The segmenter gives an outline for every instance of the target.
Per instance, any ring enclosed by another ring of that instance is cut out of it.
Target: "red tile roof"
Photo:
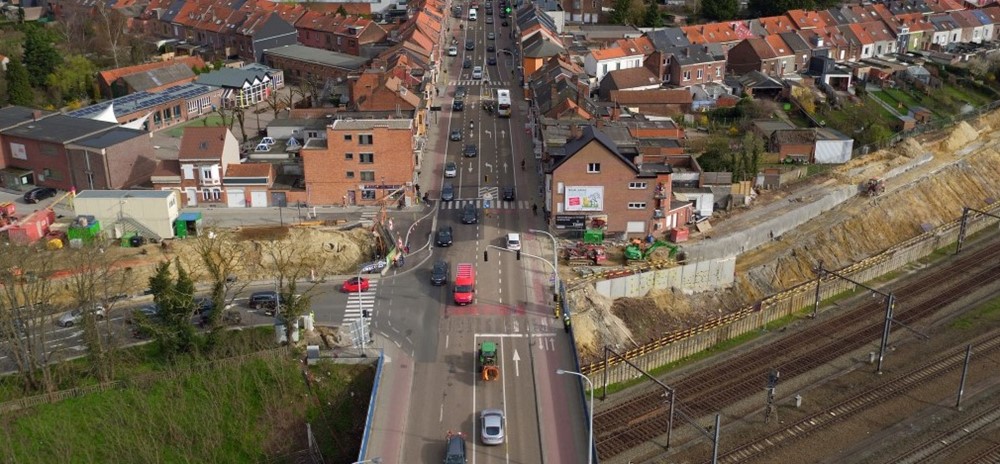
[[[764,39],[774,53],[776,57],[781,57],[795,55],[791,48],[778,34],[773,34],[765,37]]]
[[[121,77],[167,67],[175,64],[182,63],[187,65],[192,68],[203,68],[206,64],[202,58],[190,56],[182,56],[169,60],[161,61],[126,67],[112,69],[98,72],[99,78],[104,84],[109,85]]]
[[[243,163],[239,164],[227,164],[224,177],[238,177],[242,178],[259,177],[271,178],[273,171],[273,166],[269,163]]]
[[[648,90],[616,91],[611,91],[611,99],[621,105],[662,104],[691,104],[693,100],[691,93],[687,90],[681,89],[650,89]]]
[[[178,152],[180,160],[194,160],[217,159],[221,160],[222,154],[226,139],[226,134],[229,132],[227,127],[207,127],[189,126],[184,128],[182,138]]]

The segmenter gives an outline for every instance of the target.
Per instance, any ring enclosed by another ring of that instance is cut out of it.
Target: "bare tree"
[[[52,305],[54,290],[52,279],[54,261],[42,248],[2,244],[0,252],[0,337],[7,339],[6,348],[16,370],[21,376],[23,389],[27,392],[54,391],[56,387],[51,368],[54,352],[49,351],[48,337],[54,309]]]
[[[239,279],[239,275],[248,276],[244,264],[253,262],[246,246],[240,242],[232,231],[224,229],[208,229],[193,240],[193,247],[199,258],[200,263],[193,263],[192,271],[206,276],[211,285],[209,297],[215,310],[211,311],[207,320],[207,327],[211,329],[209,336],[210,344],[216,337],[221,326],[222,312],[221,308],[225,308],[233,304],[237,295],[244,290],[251,279]]]
[[[241,145],[246,143],[247,139],[247,135],[245,129],[245,109],[235,105],[227,109],[224,101],[222,105],[215,107],[215,112],[219,115],[222,120],[222,124],[232,132],[237,121],[240,123],[240,131],[242,136]]]
[[[311,278],[316,271],[323,269],[325,262],[323,255],[310,247],[309,242],[296,240],[293,235],[284,240],[257,242],[261,257],[260,263],[265,273],[269,273],[275,277],[280,299],[280,305],[276,312],[277,318],[283,322],[288,340],[292,339],[293,323],[310,309],[312,297],[318,292],[317,282],[313,282]]]
[[[67,3],[65,13],[61,17],[55,30],[63,36],[64,42],[72,52],[79,54],[92,53],[94,39],[97,35],[92,17],[80,8]]]
[[[127,28],[127,18],[118,11],[113,9],[105,2],[97,2],[94,7],[96,11],[98,20],[102,24],[100,28],[104,35],[103,39],[107,41],[108,50],[113,60],[115,68],[120,67],[120,57],[124,52],[125,47],[129,38]]]

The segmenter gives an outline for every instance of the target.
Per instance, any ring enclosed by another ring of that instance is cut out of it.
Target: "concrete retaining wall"
[[[642,297],[648,294],[652,289],[666,289],[675,288],[694,293],[732,286],[735,280],[735,257],[730,257],[687,264],[681,266],[656,270],[595,282],[596,291],[605,296],[615,299],[623,297]]]

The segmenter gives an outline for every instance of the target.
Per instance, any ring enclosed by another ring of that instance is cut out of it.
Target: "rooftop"
[[[85,138],[74,143],[76,145],[90,148],[101,149],[113,146],[125,141],[144,136],[149,137],[149,132],[121,127],[119,127],[103,132],[95,136]]]
[[[4,135],[20,137],[46,142],[62,144],[115,127],[117,124],[61,114],[57,114],[2,131]]]
[[[75,198],[113,199],[142,198],[168,198],[176,193],[172,190],[85,190],[76,194]]]
[[[96,104],[66,113],[68,115],[77,117],[88,118],[96,116],[103,112],[110,105],[114,105],[115,118],[120,118],[143,110],[155,108],[161,105],[181,100],[191,99],[203,96],[215,90],[212,86],[193,83],[168,88],[155,93],[144,91],[134,93],[105,102]]]
[[[362,119],[360,120],[335,120],[331,125],[332,130],[367,130],[380,127],[391,129],[413,129],[413,119]]]
[[[348,70],[360,70],[369,60],[365,58],[347,54],[311,47],[300,45],[288,45],[280,47],[267,49],[264,53],[268,55],[281,57],[324,66],[338,68]]]

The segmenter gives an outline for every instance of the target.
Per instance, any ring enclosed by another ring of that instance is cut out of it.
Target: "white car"
[[[70,327],[82,321],[85,309],[83,308],[78,308],[65,313],[55,322],[61,327]],[[95,305],[95,317],[99,320],[104,319],[105,315],[105,311],[102,305]]]
[[[448,56],[453,56],[453,57],[458,55],[458,51],[457,47],[453,46],[452,46],[448,48]]]
[[[483,70],[482,66],[475,66],[473,69],[472,74],[472,78],[475,79],[482,79],[483,77]]]
[[[453,162],[448,162],[444,169],[444,176],[447,178],[453,178],[457,176],[457,164]]]
[[[507,233],[507,249],[514,251],[521,250],[521,246],[520,235],[519,233]]]
[[[498,445],[504,443],[504,415],[502,410],[496,409],[486,409],[481,412],[481,438],[484,445]]]

